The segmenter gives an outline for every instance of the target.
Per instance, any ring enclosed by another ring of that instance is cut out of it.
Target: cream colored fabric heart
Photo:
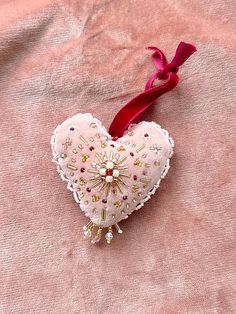
[[[95,119],[91,114],[79,114],[68,119],[56,128],[51,140],[53,155],[53,160],[57,165],[57,169],[62,179],[68,182],[68,187],[73,193],[75,199],[86,216],[90,218],[90,222],[84,229],[85,237],[90,237],[93,229],[98,226],[97,237],[92,241],[97,243],[100,239],[103,228],[108,228],[108,232],[105,236],[109,244],[113,236],[112,231],[112,226],[115,225],[119,233],[123,233],[118,225],[120,221],[127,218],[133,211],[142,207],[159,186],[161,179],[164,178],[169,168],[169,160],[172,155],[174,144],[167,131],[162,129],[160,126],[153,122],[142,122],[138,124],[131,125],[122,138],[114,141],[99,120]]]

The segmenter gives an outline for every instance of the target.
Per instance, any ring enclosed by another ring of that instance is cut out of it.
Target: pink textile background
[[[1,113],[0,136],[1,161],[0,170],[0,313],[100,314],[199,313],[236,313],[236,278],[235,155],[236,35],[235,0],[172,1],[136,0],[54,1],[10,0],[0,2],[0,107]],[[125,234],[115,237],[111,246],[103,245],[95,247],[82,240],[81,228],[87,221],[56,172],[51,160],[50,138],[55,125],[78,112],[90,112],[108,126],[117,111],[133,96],[143,90],[145,82],[154,69],[145,46],[155,45],[163,50],[171,58],[180,39],[197,45],[198,51],[181,69],[179,86],[173,91],[159,99],[157,106],[146,115],[146,119],[156,121],[169,131],[176,145],[170,171],[157,193],[143,208],[121,224]]]

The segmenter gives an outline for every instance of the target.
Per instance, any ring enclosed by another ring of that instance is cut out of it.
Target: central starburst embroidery
[[[127,170],[128,166],[123,164],[127,158],[126,156],[120,157],[120,153],[115,153],[111,151],[108,157],[106,151],[101,154],[96,153],[96,157],[99,162],[93,162],[92,165],[93,169],[90,169],[87,171],[96,175],[90,178],[93,183],[91,189],[97,188],[99,192],[104,190],[107,197],[111,193],[116,194],[118,190],[123,195],[122,185],[126,186],[125,178],[131,178]]]

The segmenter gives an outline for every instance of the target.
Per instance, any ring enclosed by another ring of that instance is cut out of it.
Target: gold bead
[[[102,209],[102,213],[101,214],[102,220],[105,221],[106,219],[106,209],[104,209],[106,208]]]
[[[67,168],[73,171],[76,171],[77,169],[77,167],[71,164],[67,164]]]

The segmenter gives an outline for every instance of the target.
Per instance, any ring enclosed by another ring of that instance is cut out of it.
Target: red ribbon
[[[146,84],[144,92],[141,93],[132,99],[117,113],[110,126],[109,132],[113,137],[115,139],[122,137],[125,131],[131,123],[135,123],[139,122],[143,114],[153,103],[156,99],[167,92],[171,90],[178,84],[179,80],[177,73],[180,66],[196,51],[196,47],[190,44],[180,42],[176,50],[175,56],[169,64],[163,52],[159,49],[155,47],[150,47],[146,48],[153,51],[152,58],[154,64],[157,70],[149,79]],[[167,80],[165,83],[159,86],[153,86],[155,79],[162,80]]]

